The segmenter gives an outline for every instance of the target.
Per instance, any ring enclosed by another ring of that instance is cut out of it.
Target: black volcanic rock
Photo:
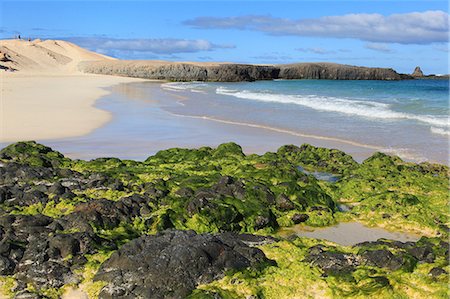
[[[249,235],[244,235],[241,242],[239,234],[225,233],[216,235],[208,234],[197,234],[192,231],[174,231],[169,230],[155,235],[146,235],[127,243],[102,264],[94,279],[108,282],[107,286],[101,291],[99,298],[184,298],[200,284],[208,283],[223,276],[226,270],[236,270],[255,266],[261,263],[266,263],[270,262],[260,249],[250,247],[243,242],[249,239]],[[264,237],[257,237],[256,241],[261,242]]]

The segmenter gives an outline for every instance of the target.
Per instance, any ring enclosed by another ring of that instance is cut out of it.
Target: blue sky
[[[0,37],[9,38],[19,33],[24,37],[68,39],[92,50],[124,59],[153,59],[201,61],[228,61],[244,63],[284,63],[314,61],[325,61],[368,66],[391,67],[401,72],[411,73],[416,65],[420,65],[425,73],[448,73],[448,2],[428,0],[416,1],[377,1],[155,1],[26,1],[0,1],[1,16],[0,23]]]

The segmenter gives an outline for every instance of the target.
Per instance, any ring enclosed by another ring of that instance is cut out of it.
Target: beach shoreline
[[[95,106],[96,101],[110,92],[106,88],[122,83],[145,81],[144,79],[127,78],[123,77],[85,74],[81,72],[48,74],[44,73],[18,72],[2,72],[1,76],[0,111],[1,124],[0,133],[0,142],[13,142],[23,140],[43,140],[73,137],[85,135],[102,126],[112,119],[111,113]]]

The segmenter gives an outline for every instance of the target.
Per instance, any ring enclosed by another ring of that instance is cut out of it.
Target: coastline
[[[98,109],[110,112],[112,119],[106,124],[86,135],[40,141],[62,152],[72,158],[88,160],[103,157],[117,157],[123,159],[144,160],[150,155],[168,148],[197,148],[203,146],[217,147],[219,144],[232,141],[240,144],[246,154],[260,154],[277,151],[281,146],[288,144],[300,145],[305,143],[320,147],[335,148],[350,154],[356,161],[361,162],[378,151],[401,156],[406,161],[417,161],[408,157],[407,153],[399,152],[394,148],[383,147],[379,144],[362,143],[351,139],[346,139],[341,136],[329,136],[307,131],[267,125],[254,122],[244,122],[238,119],[227,119],[226,115],[230,112],[222,111],[224,115],[211,114],[199,108],[205,105],[209,98],[207,94],[169,91],[162,88],[160,82],[145,81],[141,82],[118,84],[107,89],[109,94],[98,100],[95,105]],[[427,159],[431,162],[443,163],[439,160]],[[218,112],[216,107],[208,112]]]
[[[43,140],[73,137],[86,135],[105,124],[112,119],[111,113],[95,106],[96,100],[110,93],[106,88],[122,83],[145,81],[144,79],[128,78],[115,76],[95,75],[76,72],[72,73],[58,73],[52,74],[23,72],[11,73],[3,72],[1,75],[0,112],[1,125],[0,130],[0,142],[11,142],[23,140]]]

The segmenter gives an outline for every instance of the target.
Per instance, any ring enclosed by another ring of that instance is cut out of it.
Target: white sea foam
[[[162,88],[168,90],[182,91],[187,90],[195,92],[204,92],[203,88],[207,85],[203,82],[194,81],[192,82],[175,82],[165,83],[161,85]]]
[[[450,136],[450,131],[448,130],[442,129],[444,128],[431,127],[430,130],[432,133],[440,135],[449,136]]]
[[[374,119],[382,119],[386,120],[405,119],[413,120],[432,125],[446,128],[450,127],[449,122],[449,118],[445,116],[418,115],[391,110],[389,104],[371,101],[354,100],[342,98],[311,95],[293,95],[253,92],[244,90],[238,91],[230,90],[219,86],[216,90],[217,94],[233,96],[239,98],[265,102],[272,102],[299,105],[320,111],[336,112],[341,113]]]

